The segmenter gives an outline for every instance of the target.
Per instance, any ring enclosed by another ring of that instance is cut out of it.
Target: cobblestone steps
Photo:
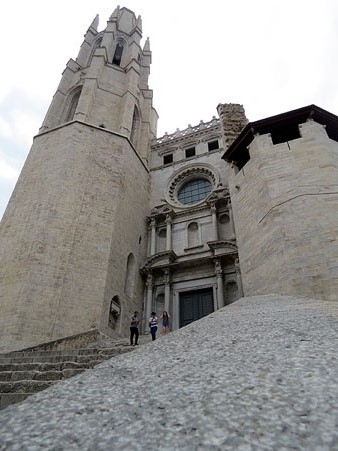
[[[110,358],[133,350],[126,340],[122,340],[114,341],[106,338],[105,340],[100,340],[84,348],[76,349],[43,351],[39,350],[28,350],[16,351],[11,353],[0,355],[0,410],[11,404],[22,401],[27,397],[52,385],[63,379],[74,376],[90,368],[92,368],[103,361]]]

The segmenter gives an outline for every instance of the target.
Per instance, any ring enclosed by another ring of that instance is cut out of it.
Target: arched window
[[[139,133],[140,123],[140,115],[138,109],[135,104],[132,122],[131,132],[130,139],[135,148],[136,146]]]
[[[125,286],[124,290],[126,295],[129,297],[133,297],[134,293],[135,278],[136,276],[135,272],[136,264],[134,254],[130,253],[127,260],[126,274],[125,281]]]
[[[191,248],[199,245],[199,231],[197,222],[193,222],[188,225],[188,248]]]
[[[120,301],[118,296],[114,296],[111,301],[110,303],[109,314],[109,326],[115,329],[117,325],[119,317],[120,317],[121,313],[121,308]]]
[[[218,222],[219,239],[222,240],[224,240],[229,239],[230,231],[230,219],[228,214],[227,213],[223,213],[219,215]]]
[[[117,41],[117,42],[113,59],[112,63],[118,66],[120,66],[125,43],[123,39],[119,38]]]
[[[69,122],[69,121],[73,120],[77,107],[81,93],[82,89],[82,85],[81,87],[78,87],[72,91],[69,95],[69,100],[67,112],[65,119],[65,122]]]
[[[96,49],[100,47],[102,42],[102,37],[99,38],[94,42],[90,56],[88,64],[91,62],[89,61],[91,61]]]

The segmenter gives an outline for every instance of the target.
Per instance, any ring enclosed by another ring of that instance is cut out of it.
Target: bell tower
[[[95,17],[86,34],[77,58],[69,60],[64,71],[59,85],[41,128],[40,133],[67,122],[77,120],[108,129],[128,137],[134,147],[145,162],[148,160],[149,138],[155,138],[157,117],[152,105],[152,92],[147,84],[150,71],[151,55],[149,38],[142,49],[140,45],[142,34],[142,24],[141,17],[136,18],[133,12],[127,9],[117,7],[109,19],[106,29],[101,32],[97,32],[99,16]]]
[[[149,180],[148,157],[151,139],[156,136],[157,114],[152,105],[152,92],[148,87],[151,59],[149,39],[141,48],[142,27],[141,18],[126,8],[117,7],[109,19],[105,30],[98,32],[98,15],[88,29],[76,60],[69,59],[38,135],[34,137],[33,145],[6,210],[0,227],[0,310],[1,350],[14,350],[90,330],[97,329],[109,335],[121,334],[127,325],[126,319],[132,311],[140,309],[144,286],[137,270],[145,256],[146,228],[145,218],[148,213]]]

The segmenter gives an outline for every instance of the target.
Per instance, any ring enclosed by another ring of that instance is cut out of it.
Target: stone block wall
[[[1,223],[1,260],[0,277],[2,281],[0,326],[2,350],[14,350],[24,341],[24,345],[28,346],[97,328],[109,334],[108,320],[110,299],[118,294],[122,308],[122,316],[128,315],[141,301],[143,291],[139,273],[135,270],[134,294],[129,299],[125,294],[126,258],[132,252],[137,262],[143,261],[145,252],[145,219],[148,209],[148,172],[127,139],[111,132],[82,123],[72,122],[55,130],[37,136]]]
[[[238,173],[233,168],[229,172],[229,182],[244,290],[245,295],[269,293],[290,294],[330,300],[338,300],[338,143],[328,137],[323,126],[311,120],[300,125],[300,138],[274,145],[269,134],[256,136],[249,146],[250,159]]]

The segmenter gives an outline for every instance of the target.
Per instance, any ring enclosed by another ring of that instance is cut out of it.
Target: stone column
[[[231,239],[235,239],[236,236],[235,231],[233,216],[232,207],[230,202],[228,205],[229,218],[230,226]]]
[[[172,218],[170,214],[167,214],[166,217],[166,250],[168,251],[172,250]]]
[[[215,271],[217,282],[217,293],[218,307],[219,309],[225,306],[224,297],[223,277],[222,266],[220,260],[215,261]]]
[[[213,235],[212,241],[218,241],[218,229],[217,218],[217,214],[216,216],[217,210],[215,204],[216,203],[212,203],[211,208],[212,224],[213,230],[212,237]]]
[[[150,225],[151,234],[151,238],[150,255],[152,256],[155,254],[156,250],[156,223],[155,218],[151,218]]]
[[[147,295],[146,314],[146,319],[145,330],[148,330],[148,321],[151,315],[152,308],[153,304],[153,276],[150,272],[147,276],[146,284],[147,288]]]
[[[165,295],[164,310],[168,312],[169,314],[170,300],[170,270],[165,270],[163,279],[165,287]]]
[[[238,257],[235,261],[235,269],[237,281],[238,289],[239,296],[242,297],[244,296],[243,285],[242,286],[241,272],[240,267],[239,260]]]

